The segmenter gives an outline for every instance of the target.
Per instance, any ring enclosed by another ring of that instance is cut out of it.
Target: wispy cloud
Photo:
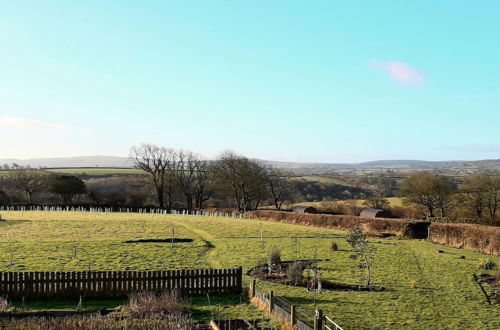
[[[10,128],[30,130],[37,130],[60,131],[69,130],[70,126],[65,125],[56,123],[50,123],[44,122],[37,120],[5,115],[0,115],[0,126]]]
[[[390,78],[397,82],[402,84],[413,85],[419,85],[423,84],[424,80],[424,74],[420,71],[412,67],[408,64],[404,62],[400,61],[385,61],[371,60],[370,65],[375,68],[382,70],[388,74]]]

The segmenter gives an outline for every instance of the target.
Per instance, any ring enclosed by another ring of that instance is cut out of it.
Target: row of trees
[[[289,202],[293,199],[294,191],[284,172],[230,151],[222,152],[215,161],[208,161],[201,158],[198,154],[184,150],[176,150],[149,144],[131,147],[130,157],[136,167],[147,173],[144,183],[151,185],[154,189],[158,205],[162,208],[172,209],[174,189],[178,189],[184,197],[186,207],[189,211],[194,208],[203,208],[205,202],[211,198],[216,191],[230,194],[237,209],[242,212],[258,208],[263,201],[271,201],[279,210],[285,202]]]
[[[71,204],[76,196],[81,195],[86,193],[85,183],[80,179],[74,176],[68,175],[58,175],[38,170],[18,168],[9,170],[6,176],[2,177],[0,181],[0,191],[4,194],[3,190],[12,190],[23,195],[28,204],[32,204],[34,194],[42,192],[48,192],[57,195],[64,204]]]
[[[465,178],[463,184],[458,188],[448,177],[428,172],[417,172],[410,175],[403,181],[399,192],[401,196],[405,197],[407,202],[422,206],[427,210],[428,216],[433,217],[437,216],[444,217],[449,216],[452,211],[460,207],[469,210],[473,217],[493,221],[497,220],[497,212],[500,206],[500,176],[492,176],[480,173],[469,176]]]

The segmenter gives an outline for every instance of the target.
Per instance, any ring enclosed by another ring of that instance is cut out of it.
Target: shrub
[[[142,317],[147,317],[154,313],[171,314],[182,314],[185,310],[182,304],[182,301],[178,293],[175,291],[173,292],[165,292],[158,294],[150,292],[142,292],[131,294],[128,301],[127,305],[125,306],[125,310],[131,313],[135,316]]]
[[[332,242],[330,248],[331,251],[338,251],[338,246],[336,242]]]
[[[496,263],[490,260],[480,259],[478,264],[478,268],[484,269],[487,270],[491,270],[496,268]]]
[[[297,285],[303,282],[303,273],[306,267],[306,263],[298,261],[291,263],[287,269],[287,270],[286,274],[287,278],[292,284]]]
[[[280,263],[281,261],[281,251],[276,247],[272,247],[268,257],[268,261],[269,265],[275,265]]]

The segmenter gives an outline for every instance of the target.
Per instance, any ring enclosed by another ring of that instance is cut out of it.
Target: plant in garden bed
[[[352,249],[358,257],[362,262],[360,266],[366,269],[366,274],[365,287],[372,289],[371,268],[372,262],[375,256],[375,248],[369,244],[366,234],[363,232],[359,226],[355,226],[348,234],[346,240],[350,244]]]

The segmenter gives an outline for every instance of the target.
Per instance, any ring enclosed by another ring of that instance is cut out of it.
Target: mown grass
[[[236,267],[242,265],[245,271],[258,264],[265,262],[266,256],[273,246],[280,247],[283,260],[316,258],[330,259],[319,264],[321,277],[335,282],[347,284],[362,284],[364,273],[350,257],[351,252],[342,232],[304,226],[244,219],[136,214],[106,214],[47,212],[2,212],[2,217],[8,220],[0,224],[0,270],[86,270],[90,261],[94,270],[157,269],[206,267]],[[257,289],[264,291],[273,290],[300,305],[307,315],[313,315],[313,308],[320,307],[346,329],[375,328],[413,329],[466,327],[475,329],[500,328],[500,306],[488,304],[472,274],[484,272],[477,268],[480,259],[490,259],[500,265],[500,257],[485,256],[479,253],[440,246],[425,241],[392,239],[371,239],[378,252],[373,269],[374,285],[386,287],[385,292],[323,291],[316,296],[307,290],[259,281]],[[176,229],[176,237],[194,238],[193,243],[178,243],[174,249],[167,243],[143,243],[129,244],[121,242],[128,239],[170,237],[172,228]],[[254,318],[261,315],[249,305],[235,301],[230,308],[224,309],[231,317]],[[10,266],[10,252],[15,244],[14,265]],[[331,252],[329,248],[332,242],[338,243],[339,251]],[[201,306],[199,315],[207,315],[211,310]],[[78,258],[72,258],[76,243]],[[446,252],[437,254],[437,248]],[[251,278],[245,277],[248,284]],[[486,288],[491,295],[491,288]]]

